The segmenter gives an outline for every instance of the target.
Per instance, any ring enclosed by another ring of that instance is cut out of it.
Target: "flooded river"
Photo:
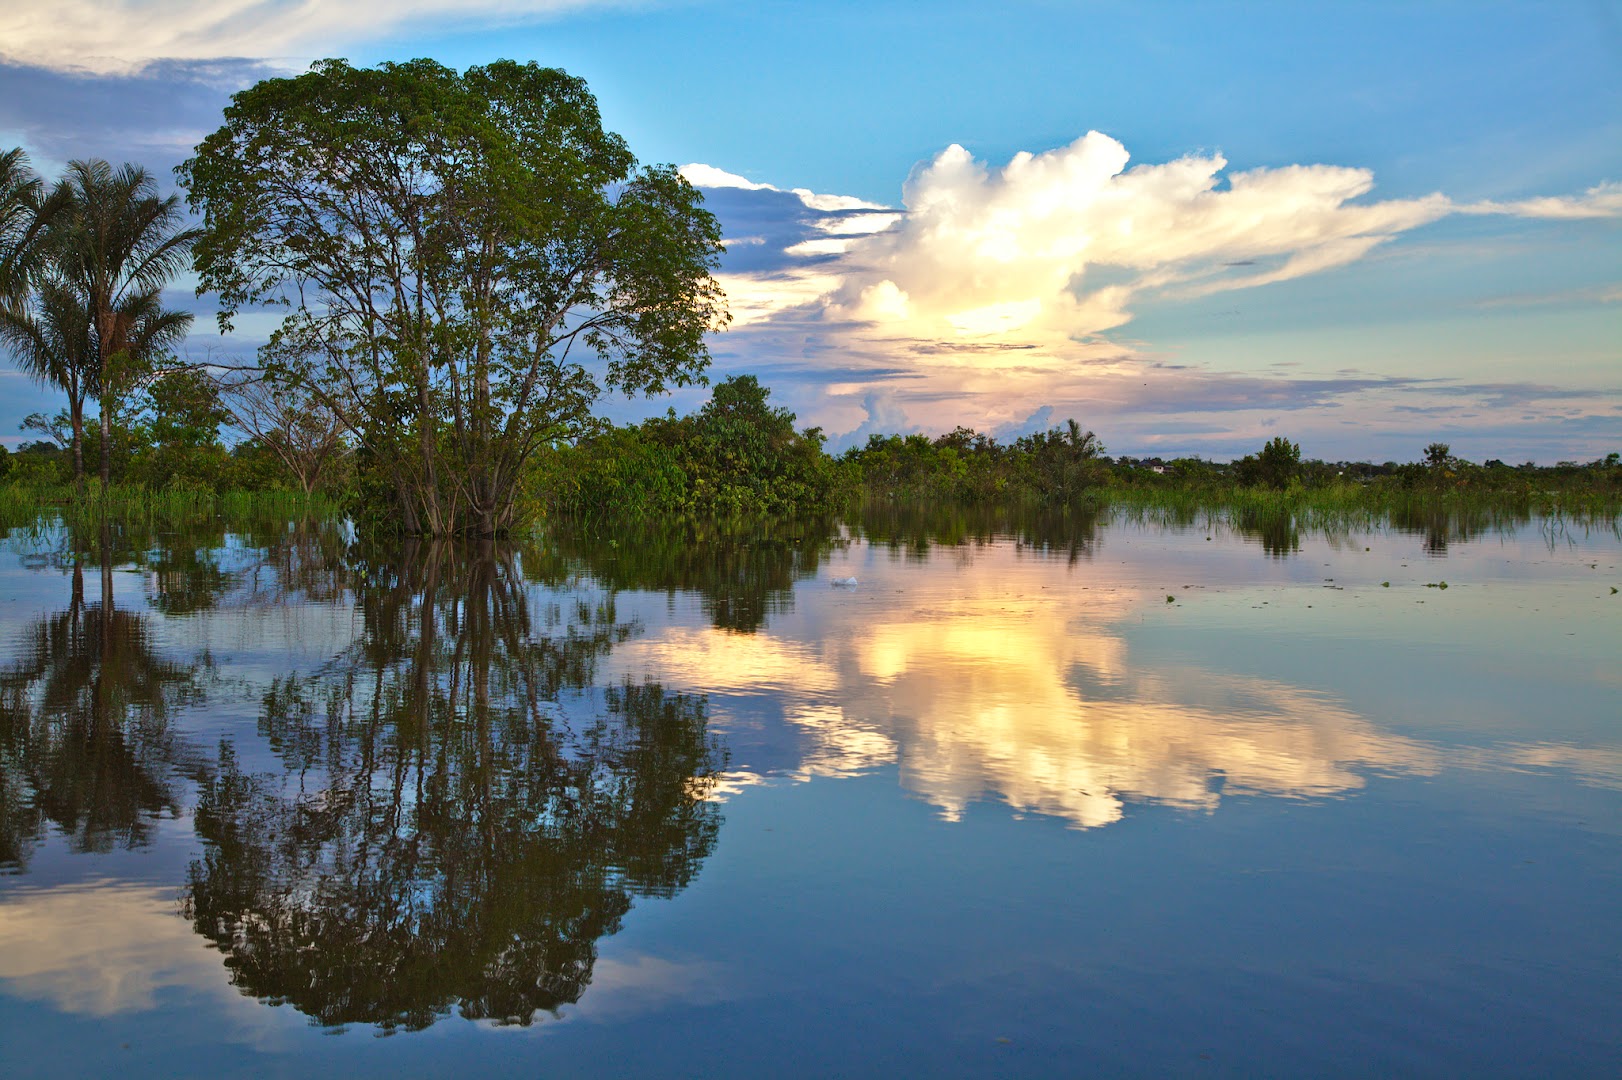
[[[0,1026],[5,1076],[432,1075],[1613,1075],[1622,1063],[1622,544],[1614,528],[1543,522],[1432,523],[1321,531],[1200,521],[891,517],[839,524],[552,535],[528,544],[362,544],[341,524],[12,529],[0,545]]]

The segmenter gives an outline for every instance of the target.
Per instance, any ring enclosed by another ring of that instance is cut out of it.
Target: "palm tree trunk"
[[[91,293],[91,304],[95,320],[100,392],[99,397],[101,438],[100,461],[101,494],[105,499],[110,483],[111,434],[112,374],[109,369],[112,355],[111,339],[117,324],[114,315],[104,309],[106,304],[97,302],[96,293]]]
[[[100,476],[103,496],[105,496],[110,484],[111,434],[111,409],[110,394],[104,389],[100,404],[100,421],[101,437],[100,460]]]
[[[74,473],[74,483],[81,496],[84,490],[83,435],[84,424],[83,398],[74,393],[70,398],[70,412],[72,427],[72,450]]]

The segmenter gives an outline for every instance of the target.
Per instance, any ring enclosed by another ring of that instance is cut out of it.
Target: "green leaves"
[[[266,304],[291,308],[274,341],[279,357],[302,356],[308,383],[370,450],[407,532],[502,531],[512,524],[517,478],[540,445],[581,434],[601,388],[646,395],[695,381],[708,363],[705,334],[726,324],[725,301],[712,275],[721,251],[719,224],[700,207],[701,196],[670,167],[639,170],[623,139],[603,130],[596,103],[583,81],[558,70],[503,61],[458,73],[427,59],[361,70],[332,59],[293,79],[268,80],[235,96],[223,125],[178,172],[209,231],[197,250],[202,288],[220,293],[222,328],[240,311]]]

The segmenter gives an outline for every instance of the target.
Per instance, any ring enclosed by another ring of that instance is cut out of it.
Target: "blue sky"
[[[841,446],[875,430],[941,431],[960,423],[1008,435],[1075,415],[1115,452],[1235,456],[1285,433],[1310,456],[1411,460],[1438,438],[1469,458],[1589,459],[1622,447],[1622,4],[1602,1],[1547,4],[635,3],[406,0],[384,15],[337,3],[14,1],[0,17],[0,145],[24,144],[44,172],[82,155],[137,160],[164,176],[215,125],[230,90],[331,54],[364,63],[426,55],[457,67],[505,56],[559,66],[588,79],[605,115],[644,161],[691,165],[731,243],[722,275],[737,321],[714,341],[715,376],[750,371]],[[20,416],[53,400],[14,375],[0,375],[0,439],[13,443]],[[251,351],[250,331],[222,343],[201,318],[194,347]]]

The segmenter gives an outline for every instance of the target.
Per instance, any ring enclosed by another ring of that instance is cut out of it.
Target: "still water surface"
[[[13,529],[0,547],[0,1033],[5,1075],[1068,1075],[1615,1075],[1622,1070],[1622,663],[1622,545],[1613,529],[1446,524],[1325,534],[1107,520],[944,522],[900,518],[743,537],[713,532],[552,538],[531,545],[365,547],[339,527],[267,523],[176,532]]]

